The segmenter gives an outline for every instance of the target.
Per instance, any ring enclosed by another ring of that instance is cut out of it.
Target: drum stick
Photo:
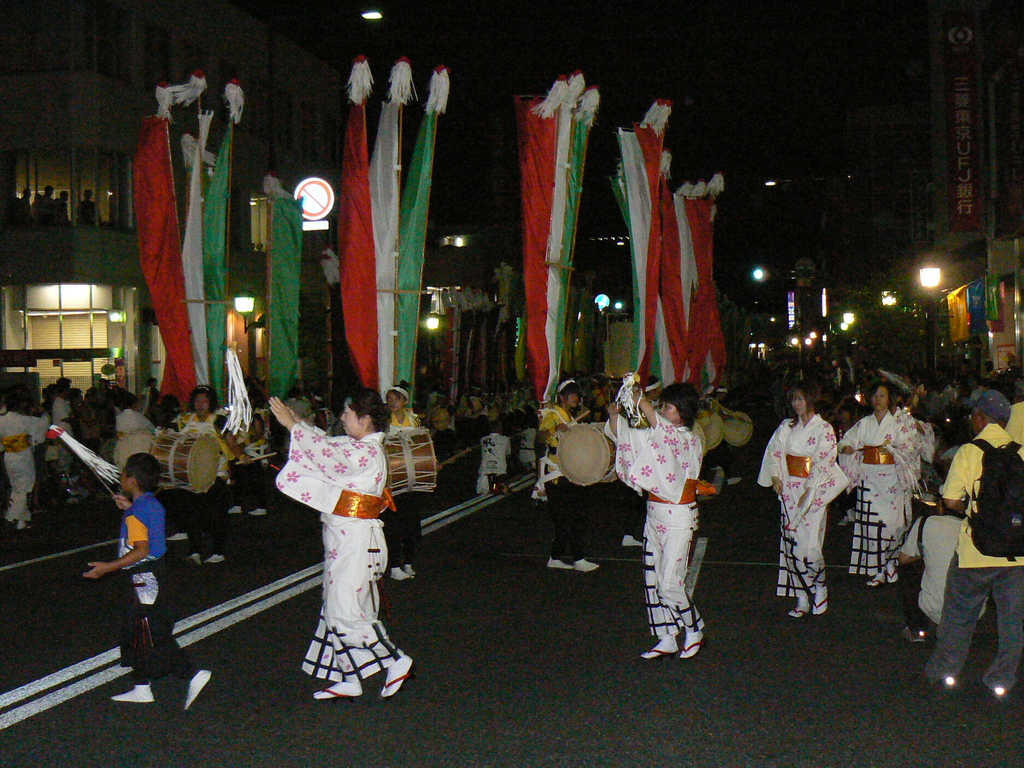
[[[474,451],[479,449],[479,446],[472,446],[459,453],[452,456],[438,464],[438,469],[446,466],[465,456]]]

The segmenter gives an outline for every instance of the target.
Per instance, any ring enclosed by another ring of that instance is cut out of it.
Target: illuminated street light
[[[840,330],[845,331],[849,330],[849,324],[845,322],[844,322],[840,324]]]
[[[615,310],[621,310],[625,307],[622,301],[616,301],[613,306]]]
[[[881,298],[881,302],[883,306],[895,306],[897,303],[897,298],[893,294],[888,291],[884,291]]]
[[[383,16],[379,10],[370,10],[364,11],[361,15],[364,20],[375,21],[382,20]]]
[[[847,312],[842,315],[842,320],[844,324],[848,326],[854,324],[855,320],[855,315],[851,312]]]
[[[919,270],[919,277],[922,287],[927,288],[937,288],[941,283],[941,269],[937,267],[924,267]]]
[[[800,339],[797,337],[792,337],[789,341],[790,345],[791,345],[795,347],[799,347],[800,345]]]
[[[599,310],[604,310],[610,305],[610,301],[609,297],[605,294],[601,293],[596,296],[594,300]]]
[[[248,295],[239,295],[234,298],[234,305],[236,312],[243,314],[247,314],[254,311],[255,301],[255,297]]]
[[[753,279],[757,282],[763,282],[767,279],[768,275],[767,271],[761,267],[755,267],[752,271],[751,275]]]
[[[426,329],[432,331],[437,330],[440,325],[440,318],[435,315],[428,315],[424,323]]]

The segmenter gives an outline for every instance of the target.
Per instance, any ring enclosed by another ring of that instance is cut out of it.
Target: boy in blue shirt
[[[85,578],[94,579],[122,569],[129,578],[129,599],[121,636],[121,664],[132,668],[133,690],[111,697],[115,701],[137,703],[154,702],[149,680],[171,674],[190,681],[184,707],[188,709],[212,675],[206,670],[196,671],[184,650],[178,645],[173,635],[175,617],[164,596],[161,586],[165,571],[165,510],[155,496],[161,472],[160,463],[151,454],[137,453],[128,458],[121,477],[122,494],[114,497],[122,513],[118,559],[111,562],[89,562],[90,570],[84,574]]]

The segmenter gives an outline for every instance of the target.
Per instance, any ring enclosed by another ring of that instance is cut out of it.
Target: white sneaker
[[[416,573],[411,564],[405,564],[402,569],[407,576],[411,578],[416,576]]]
[[[213,554],[207,558],[204,562],[208,564],[214,564],[221,563],[225,561],[225,556],[221,554]]]
[[[228,510],[228,514],[242,514],[242,509],[239,505],[235,505]]]
[[[262,516],[267,514],[267,510],[264,508],[258,508],[251,510],[247,513],[252,516]]]
[[[639,547],[643,545],[642,541],[638,540],[630,534],[627,534],[622,537],[621,546],[626,547]]]
[[[186,540],[188,537],[187,533],[183,532],[179,532],[167,537],[166,536],[166,541],[177,541]]]
[[[202,691],[211,678],[212,674],[209,670],[199,670],[190,681],[183,709],[188,710],[191,705]]]
[[[585,559],[579,559],[573,563],[573,568],[578,571],[583,572],[590,572],[599,568],[598,564],[588,561]]]
[[[114,701],[132,703],[151,703],[155,701],[149,684],[136,685],[132,690],[125,693],[110,697]]]
[[[551,557],[546,564],[548,568],[559,569],[573,569],[574,566],[567,563],[559,559]]]
[[[390,577],[395,580],[400,581],[405,580],[411,578],[408,574],[401,569],[396,567],[390,569]]]
[[[189,555],[186,559],[195,565],[201,565],[202,561],[201,557],[199,553],[194,553]]]

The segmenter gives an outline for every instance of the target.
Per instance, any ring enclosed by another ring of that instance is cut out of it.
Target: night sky
[[[671,187],[723,171],[727,188],[719,203],[716,243],[716,274],[720,287],[743,280],[753,262],[792,262],[796,251],[814,252],[813,222],[788,221],[794,253],[761,247],[762,232],[773,225],[762,187],[766,178],[812,179],[840,173],[850,165],[843,146],[846,115],[852,108],[923,101],[927,94],[926,0],[846,0],[790,2],[637,2],[487,2],[483,0],[393,0],[376,4],[385,20],[367,23],[358,15],[370,5],[348,1],[284,3],[279,0],[233,0],[283,33],[346,74],[355,55],[368,56],[381,98],[392,61],[403,55],[411,59],[416,86],[424,92],[430,71],[439,63],[451,68],[451,97],[439,129],[432,219],[445,227],[476,223],[495,215],[488,196],[497,154],[507,173],[515,174],[513,94],[544,94],[558,75],[582,70],[589,85],[599,85],[603,102],[591,138],[581,210],[577,265],[618,257],[585,248],[589,237],[624,233],[625,228],[607,183],[617,164],[616,129],[640,120],[655,98],[668,98],[675,102],[665,141],[673,156]],[[506,146],[496,148],[496,132],[506,131]]]

